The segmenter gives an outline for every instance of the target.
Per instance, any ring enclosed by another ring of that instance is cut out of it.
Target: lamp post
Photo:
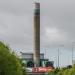
[[[73,64],[73,58],[74,54],[73,56],[74,49],[74,46],[75,42],[72,42],[72,66]]]
[[[58,69],[59,67],[59,47],[58,49]]]
[[[64,45],[60,45],[60,47],[58,49],[58,69],[60,66],[60,48],[63,47],[64,47]]]
[[[72,66],[73,64],[73,44],[72,46]]]

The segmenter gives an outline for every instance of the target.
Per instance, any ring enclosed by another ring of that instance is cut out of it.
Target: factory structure
[[[33,53],[27,53],[21,52],[22,60],[23,63],[26,63],[27,70],[28,68],[31,69],[30,72],[36,72],[34,73],[39,72],[46,72],[53,69],[54,67],[53,66],[54,62],[53,61],[49,61],[49,60],[44,58],[44,54],[42,53],[40,53],[40,3],[36,2],[35,4],[34,15],[34,26],[33,24],[34,30],[34,49]],[[35,75],[37,75],[36,73]],[[29,71],[29,70],[28,69],[28,71]]]
[[[42,73],[47,72],[51,70],[51,72],[54,68],[53,65],[54,67],[53,63],[54,65],[54,61],[48,61],[50,60],[45,58],[43,53],[40,54],[40,58],[39,65],[38,67],[35,67],[34,58],[34,54],[32,53],[27,53],[21,52],[21,58],[22,56],[21,60],[22,58],[22,63],[26,63],[25,64],[27,71],[27,72],[32,73],[32,72],[36,73],[39,72],[37,73],[44,72]],[[38,69],[38,70],[37,71],[37,69]]]

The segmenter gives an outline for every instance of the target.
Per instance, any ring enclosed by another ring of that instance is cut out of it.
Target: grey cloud
[[[11,13],[15,15],[24,15],[26,12],[27,14],[31,12],[32,8],[30,7],[33,7],[32,2],[33,1],[27,0],[0,0],[0,11],[3,12],[7,13]],[[29,8],[28,9],[28,7],[29,7]]]
[[[67,62],[68,56],[70,57],[70,65],[71,63],[71,54],[72,46],[72,42],[75,42],[75,0],[39,0],[39,1],[41,5],[41,52],[44,52],[45,49],[48,49],[46,50],[47,52],[47,57],[52,59],[53,60],[57,59],[57,48],[60,48],[61,51],[62,49],[63,54],[61,54],[62,58],[63,58],[61,62],[60,60],[60,64],[62,62],[63,65],[68,63]],[[34,0],[0,0],[0,40],[4,41],[5,42],[10,45],[10,47],[18,53],[18,52],[22,51],[29,52],[27,51],[32,52],[34,48],[33,38],[35,37],[33,37],[34,31],[33,27],[34,23],[33,21],[34,15],[34,1],[36,0],[32,1]],[[63,50],[62,48],[59,47],[62,46],[63,46]],[[66,58],[64,62],[64,57],[66,57]],[[61,60],[61,57],[60,58]]]
[[[57,1],[49,0],[40,0],[41,6],[41,46],[46,47],[51,45],[55,46],[54,45],[64,44],[67,45],[67,43],[72,43],[70,42],[75,41],[75,34],[74,36],[75,28],[74,30],[75,26],[75,21],[74,23],[75,19],[75,1],[73,0],[55,0]],[[1,39],[6,41],[10,43],[12,46],[12,44],[15,45],[13,44],[28,46],[30,47],[31,45],[33,48],[33,17],[34,9],[34,5],[32,0],[0,0],[0,30],[1,28],[0,33],[1,36],[0,37]],[[47,38],[51,38],[47,36],[46,35],[46,31],[45,31],[47,27],[51,28],[55,28],[60,32],[58,33],[63,34],[59,36],[63,37],[63,39],[55,38],[56,39],[55,41]]]

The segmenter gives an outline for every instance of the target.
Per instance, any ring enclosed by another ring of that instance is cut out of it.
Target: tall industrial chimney
[[[34,18],[34,61],[35,67],[39,67],[40,63],[40,3],[36,2],[35,5]]]

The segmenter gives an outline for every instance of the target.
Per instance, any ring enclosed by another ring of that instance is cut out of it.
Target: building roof
[[[26,55],[33,55],[35,53],[30,53],[24,52],[20,52],[23,56],[23,54]],[[40,53],[40,55],[44,55],[44,53]]]

